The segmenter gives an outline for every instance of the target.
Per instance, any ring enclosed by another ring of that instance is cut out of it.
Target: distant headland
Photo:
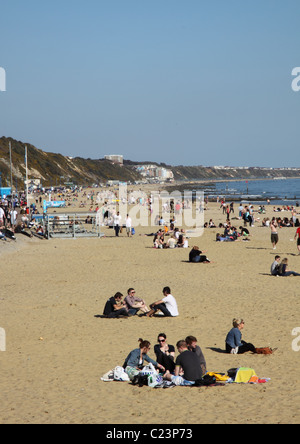
[[[13,177],[13,185],[21,187],[24,182],[25,172],[25,165],[24,152],[27,145],[28,159],[28,174],[29,180],[39,182],[44,186],[57,186],[62,184],[71,183],[75,185],[89,185],[105,183],[109,181],[121,181],[133,183],[165,183],[202,181],[235,180],[269,179],[278,178],[300,178],[300,167],[290,168],[245,167],[223,166],[174,166],[152,161],[138,162],[131,160],[124,160],[122,155],[108,155],[101,159],[94,159],[78,157],[70,157],[44,151],[32,145],[10,138],[0,137],[0,177],[2,186],[10,185],[10,178]],[[11,160],[9,146],[11,146]]]

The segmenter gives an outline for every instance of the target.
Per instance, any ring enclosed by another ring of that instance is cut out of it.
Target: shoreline
[[[192,189],[193,186],[200,186],[205,187],[205,185],[209,185],[219,183],[229,183],[238,182],[240,183],[245,182],[245,183],[257,181],[267,181],[296,180],[300,179],[299,177],[290,177],[286,178],[266,178],[239,179],[231,179],[225,180],[221,179],[215,180],[209,180],[189,181],[185,182],[177,181],[176,184],[169,185],[165,185],[163,188],[169,192],[174,192],[174,188],[177,188],[179,192],[186,191],[201,191],[201,187]],[[270,204],[274,201],[278,206],[280,201],[283,206],[285,201],[292,202],[300,201],[300,196],[288,199],[289,198],[283,198],[276,196],[270,196],[266,195],[265,197],[251,194],[243,193],[244,194],[239,193],[235,194],[220,192],[218,197],[222,198],[222,196],[226,195],[226,199],[236,202],[242,201],[243,203],[248,202],[266,202],[270,199]],[[217,192],[212,199],[210,197],[210,201],[217,202]],[[191,186],[191,189],[189,190],[188,186]]]

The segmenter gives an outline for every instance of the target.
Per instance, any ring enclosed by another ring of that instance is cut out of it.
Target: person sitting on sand
[[[125,302],[122,302],[123,294],[119,292],[116,293],[116,294],[107,301],[104,310],[103,315],[109,318],[113,318],[124,317],[124,316],[128,317],[128,313]]]
[[[206,257],[208,256],[201,254],[205,252],[200,250],[198,246],[193,246],[193,247],[189,254],[189,262],[198,263],[210,263],[210,260]]]
[[[174,235],[172,235],[168,240],[165,246],[167,248],[173,249],[176,248],[177,242]]]
[[[135,378],[134,377],[139,375],[144,366],[144,361],[151,363],[160,370],[164,371],[166,369],[162,365],[151,359],[148,355],[151,345],[149,341],[139,338],[139,344],[140,342],[139,348],[132,350],[127,357],[123,366],[131,381]]]
[[[249,351],[256,353],[256,349],[253,344],[242,341],[242,335],[241,331],[244,327],[245,323],[243,319],[238,319],[234,318],[233,321],[233,327],[227,335],[226,340],[226,352],[233,354],[243,354]]]
[[[153,303],[150,305],[151,311],[145,315],[148,317],[152,317],[159,309],[163,314],[164,316],[169,317],[175,317],[179,315],[176,299],[171,295],[171,292],[170,287],[164,287],[163,292],[164,297],[160,300]]]
[[[182,248],[188,248],[188,241],[185,232],[184,228],[183,230],[182,228],[178,238],[177,247]]]
[[[165,369],[171,373],[173,373],[175,369],[175,364],[174,360],[175,356],[175,349],[173,345],[169,345],[167,342],[167,337],[165,333],[160,333],[158,336],[158,344],[154,346],[154,351],[156,355],[156,358],[157,362],[165,367]]]
[[[288,259],[286,258],[284,258],[281,263],[278,270],[278,275],[281,276],[285,277],[294,276],[300,276],[300,274],[293,271],[289,271],[287,267],[288,265]]]
[[[190,386],[194,385],[196,381],[201,379],[204,375],[201,368],[199,356],[195,353],[189,350],[186,341],[181,340],[176,344],[179,354],[176,360],[175,373],[173,375],[168,372],[165,372],[164,379],[168,380],[172,382],[177,386]]]
[[[162,230],[161,229],[155,234],[153,242],[154,244],[154,248],[164,249],[164,234]]]
[[[146,305],[145,301],[143,299],[136,297],[136,293],[134,289],[133,288],[129,288],[127,294],[125,298],[125,302],[127,306],[128,313],[131,315],[136,315],[139,310],[140,310],[144,313],[146,313],[150,311]]]
[[[197,345],[197,341],[196,337],[192,336],[187,336],[189,337],[186,337],[185,341],[188,347],[188,349],[194,353],[196,353],[200,360],[200,365],[202,372],[203,376],[205,374],[207,370],[206,361],[204,357],[203,353],[199,345]]]
[[[278,276],[279,274],[280,258],[281,257],[277,255],[276,254],[275,259],[271,266],[271,275],[274,276]]]
[[[241,236],[247,237],[246,238],[250,236],[250,234],[249,230],[245,227],[240,226],[239,229],[241,230],[240,235]]]

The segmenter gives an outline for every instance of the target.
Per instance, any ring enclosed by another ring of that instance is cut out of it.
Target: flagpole
[[[28,171],[27,154],[27,144],[25,147],[25,159],[26,175],[26,197],[27,207],[29,207],[28,196]]]
[[[12,191],[13,186],[12,175],[12,157],[11,146],[11,142],[9,142],[9,147],[10,163],[10,177],[11,193]]]

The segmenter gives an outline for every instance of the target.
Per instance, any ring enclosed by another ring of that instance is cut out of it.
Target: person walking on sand
[[[121,220],[122,218],[119,212],[117,212],[117,213],[114,217],[114,228],[116,237],[119,237],[119,234],[121,226]]]
[[[297,239],[297,246],[299,256],[300,254],[300,227],[298,227],[296,232],[295,235],[294,239],[296,240]],[[298,236],[298,240],[297,237],[297,235]]]
[[[131,237],[132,235],[132,221],[131,217],[127,214],[126,223],[126,232],[128,237]]]
[[[271,232],[271,242],[273,246],[274,251],[275,250],[279,239],[278,234],[278,225],[275,217],[274,217],[271,222],[270,226]]]

